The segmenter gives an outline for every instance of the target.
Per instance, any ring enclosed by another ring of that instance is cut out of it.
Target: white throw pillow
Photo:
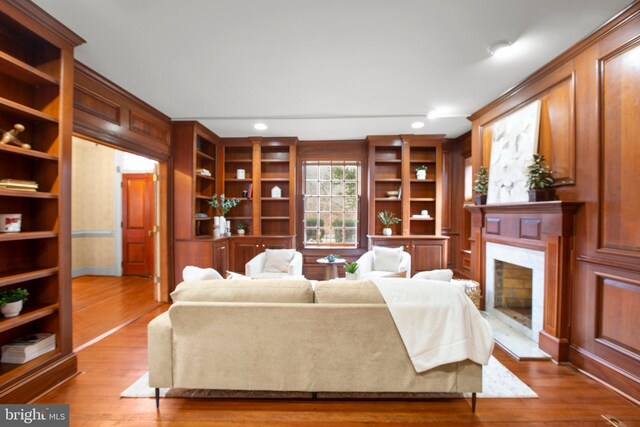
[[[373,246],[374,257],[373,264],[373,271],[381,271],[398,272],[401,261],[404,248],[403,246],[395,248]]]
[[[287,273],[289,265],[293,259],[295,253],[295,249],[287,249],[275,250],[265,249],[265,264],[262,272],[279,273]]]
[[[211,268],[201,268],[193,266],[186,266],[183,270],[183,281],[192,281],[211,280],[215,280],[224,279],[215,269]]]
[[[440,270],[423,271],[415,274],[412,278],[416,279],[439,280],[440,281],[450,282],[453,276],[452,270],[448,269],[438,269]]]

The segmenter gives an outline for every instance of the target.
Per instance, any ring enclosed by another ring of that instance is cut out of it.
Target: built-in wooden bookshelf
[[[370,157],[370,174],[372,178],[370,185],[373,196],[371,202],[369,229],[371,234],[382,234],[383,227],[377,217],[378,212],[389,211],[399,218],[403,218],[403,200],[407,196],[403,192],[402,176],[403,168],[402,160],[403,148],[401,139],[393,137],[381,137],[371,140]],[[402,223],[391,225],[393,234],[402,234]],[[397,195],[390,195],[389,192],[396,192]]]
[[[0,179],[32,181],[38,184],[37,192],[0,188],[0,214],[22,214],[21,231],[0,234],[0,290],[26,288],[29,295],[20,314],[12,318],[0,317],[0,347],[22,336],[43,332],[56,334],[56,349],[23,364],[0,363],[0,403],[14,402],[18,397],[26,401],[76,371],[76,364],[71,342],[70,231],[70,170],[73,50],[83,40],[32,4],[14,4],[0,1],[0,131],[11,131],[17,123],[24,126],[24,131],[15,135],[24,146],[0,143]]]
[[[262,235],[267,236],[281,236],[294,234],[293,228],[295,224],[295,209],[294,204],[295,196],[293,183],[294,179],[293,173],[295,162],[295,143],[284,141],[262,141],[260,149],[261,197],[261,222],[260,226]],[[277,186],[281,191],[281,197],[272,197],[272,190]]]
[[[249,226],[246,232],[247,236],[256,233],[256,228],[253,223],[254,211],[254,199],[256,196],[256,187],[253,179],[255,170],[254,165],[254,156],[252,144],[249,139],[241,139],[235,144],[224,146],[224,193],[227,198],[236,198],[240,199],[240,204],[229,211],[225,217],[231,224],[231,229],[232,233],[236,232],[238,223],[243,223]],[[244,178],[239,177],[239,170],[244,171]]]

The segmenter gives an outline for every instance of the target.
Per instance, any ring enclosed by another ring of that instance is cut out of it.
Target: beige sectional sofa
[[[422,373],[416,373],[392,318],[377,288],[369,281],[318,282],[314,291],[308,280],[221,280],[215,281],[181,283],[172,295],[174,302],[170,309],[150,322],[148,332],[150,386],[156,388],[156,403],[159,404],[158,387],[200,389],[291,391],[318,393],[353,392],[411,392],[473,392],[472,406],[475,410],[475,393],[482,389],[482,366],[469,360],[444,365]]]

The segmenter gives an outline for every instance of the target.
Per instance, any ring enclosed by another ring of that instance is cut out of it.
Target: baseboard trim
[[[81,267],[72,270],[72,278],[74,278],[86,275],[107,276],[118,276],[117,272],[115,267]]]
[[[577,370],[624,397],[637,405],[640,405],[640,380],[629,375],[597,356],[585,350],[572,345],[569,348],[569,356],[570,362]]]
[[[15,383],[0,392],[0,403],[12,403],[23,404],[31,402],[60,383],[76,375],[77,371],[77,358],[75,353],[71,353],[62,357],[39,369],[37,369]]]

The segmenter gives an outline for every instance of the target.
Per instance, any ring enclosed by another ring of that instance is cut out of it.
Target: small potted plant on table
[[[356,280],[357,278],[357,272],[358,266],[357,262],[350,262],[352,263],[347,263],[344,265],[345,275],[345,279],[348,280]]]
[[[548,165],[546,165],[544,157],[539,154],[534,154],[532,163],[528,167],[528,175],[527,184],[529,189],[528,193],[530,202],[550,201],[555,199],[555,190],[551,186],[554,182],[551,171]]]
[[[392,229],[388,226],[400,223],[401,219],[396,217],[394,213],[386,210],[378,213],[378,218],[381,223],[384,227],[382,231],[383,231],[383,235],[388,236],[392,236]]]
[[[475,205],[484,205],[486,204],[488,188],[488,172],[486,166],[481,166],[476,175],[473,189],[476,194],[475,199]]]
[[[7,318],[15,317],[19,315],[23,307],[23,303],[27,298],[29,294],[27,290],[22,288],[13,289],[0,291],[0,312]]]

